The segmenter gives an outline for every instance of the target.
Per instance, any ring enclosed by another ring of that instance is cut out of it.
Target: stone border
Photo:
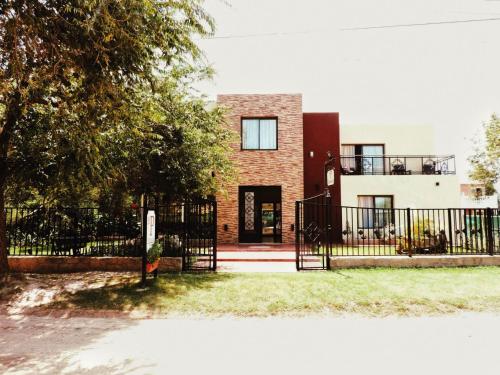
[[[85,257],[41,256],[12,256],[8,258],[10,270],[13,272],[26,273],[66,273],[96,271],[109,271],[114,272],[133,271],[140,272],[142,261],[141,257]],[[164,257],[160,259],[159,272],[178,272],[182,271],[182,257]]]
[[[398,268],[425,267],[429,268],[434,267],[460,267],[483,266],[500,266],[500,255],[493,256],[487,255],[472,255],[442,256],[428,255],[430,256],[415,256],[411,257],[405,256],[352,256],[332,257],[330,260],[331,269],[355,268],[389,267]]]

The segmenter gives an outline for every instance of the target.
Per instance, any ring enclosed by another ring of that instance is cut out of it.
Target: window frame
[[[360,197],[372,197],[373,208],[367,207],[360,207],[358,202],[358,209],[357,228],[362,229],[372,230],[384,228],[384,226],[376,226],[375,223],[376,210],[382,208],[377,208],[375,205],[376,198],[390,198],[391,208],[383,209],[381,210],[390,210],[390,224],[394,224],[395,220],[394,199],[394,195],[373,195],[363,194],[357,195],[358,201]],[[362,219],[360,224],[359,216],[363,217],[363,210],[367,210],[369,209],[373,210],[372,215],[373,227],[365,226]]]
[[[377,146],[382,147],[382,160],[383,168],[382,175],[386,174],[385,160],[386,150],[386,145],[382,143],[343,143],[340,145],[342,151],[342,146],[354,146],[355,152],[353,156],[355,161],[356,171],[358,172],[357,175],[374,175],[374,173],[364,173],[363,166],[363,157],[362,150],[364,146]],[[361,149],[361,153],[357,152]]]
[[[240,151],[275,151],[279,149],[278,140],[279,121],[277,116],[266,116],[262,117],[248,116],[242,116],[240,120]],[[260,134],[261,120],[276,120],[276,148],[260,148]],[[259,120],[258,133],[258,142],[259,148],[243,148],[243,124],[244,120]]]

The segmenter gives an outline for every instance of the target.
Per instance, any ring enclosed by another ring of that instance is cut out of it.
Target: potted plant
[[[152,272],[158,268],[161,255],[163,251],[163,249],[159,241],[157,239],[147,253],[147,259],[146,270],[148,273]]]

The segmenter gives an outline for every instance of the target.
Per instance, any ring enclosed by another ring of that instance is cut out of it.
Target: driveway
[[[500,316],[480,314],[423,318],[364,318],[352,316],[333,318],[288,318],[244,319],[228,318],[206,319],[186,318],[145,320],[110,316],[105,318],[14,315],[0,315],[0,373],[11,374],[229,374],[392,374],[499,374]]]

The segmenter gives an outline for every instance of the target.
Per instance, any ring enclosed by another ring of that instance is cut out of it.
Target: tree
[[[113,137],[125,133],[136,134],[141,121],[143,95],[140,91],[149,86],[152,91],[175,68],[199,65],[201,54],[191,37],[195,34],[203,36],[213,32],[213,21],[202,8],[200,0],[5,0],[0,3],[0,273],[8,271],[4,206],[7,186],[32,186],[41,192],[64,187],[73,192],[80,186],[86,187],[109,178],[107,170],[117,147]]]
[[[499,181],[500,175],[500,118],[495,114],[493,114],[488,122],[483,124],[484,133],[484,137],[476,146],[475,153],[469,159],[472,169],[470,172],[469,176],[472,180],[480,182],[485,185],[486,193],[488,195],[495,193],[495,184]]]

